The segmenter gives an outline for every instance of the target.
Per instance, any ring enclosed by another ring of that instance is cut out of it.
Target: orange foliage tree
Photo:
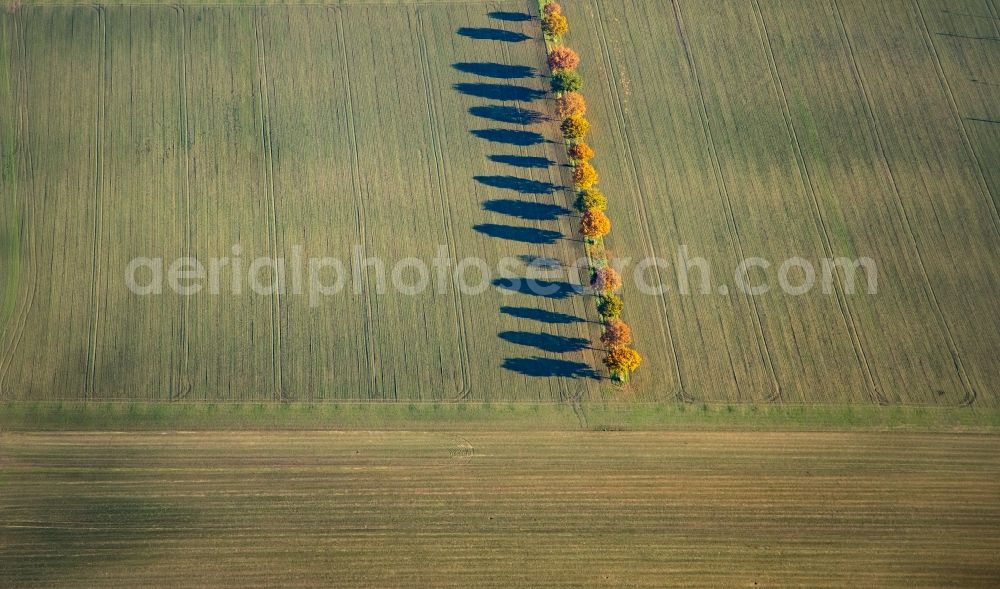
[[[603,237],[609,233],[611,229],[611,223],[609,218],[602,211],[593,209],[584,212],[581,218],[580,227],[580,233],[591,239]]]
[[[578,54],[571,48],[561,46],[553,49],[548,55],[547,62],[551,70],[568,69],[574,69],[579,65],[580,59]]]
[[[565,119],[574,116],[583,116],[586,112],[586,103],[583,95],[578,92],[566,92],[556,100],[556,113],[560,118]]]
[[[547,15],[555,13],[561,13],[561,6],[558,2],[551,1],[544,4],[543,14]]]
[[[587,189],[593,187],[598,181],[598,174],[592,165],[588,162],[581,162],[574,166],[572,178],[573,176],[574,185],[579,189]]]
[[[622,279],[618,272],[609,266],[605,266],[597,270],[592,283],[595,289],[604,293],[609,294],[620,289],[622,285]]]
[[[569,156],[575,160],[580,161],[587,161],[594,157],[595,153],[593,149],[587,144],[581,141],[573,144],[568,151]]]
[[[620,319],[616,318],[607,322],[605,329],[600,339],[608,348],[613,349],[627,347],[631,345],[633,340],[630,326]]]

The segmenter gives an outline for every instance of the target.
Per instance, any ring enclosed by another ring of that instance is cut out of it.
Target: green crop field
[[[528,586],[715,587],[758,586],[987,587],[1000,575],[1000,496],[996,483],[1000,470],[995,437],[891,434],[521,433],[402,433],[398,432],[260,433],[0,434],[0,585],[15,587],[254,586],[501,587]]]
[[[483,293],[379,291],[380,272],[365,259],[480,258],[492,268],[511,257],[510,277],[525,277],[530,259],[568,265],[583,255],[561,141],[547,90],[545,55],[535,1],[413,2],[105,4],[26,2],[0,12],[0,91],[2,174],[0,241],[0,399],[11,401],[563,401],[578,400],[725,403],[897,404],[996,407],[1000,313],[995,257],[1000,240],[1000,91],[1000,13],[990,0],[877,2],[566,0],[572,30],[563,41],[580,51],[596,159],[615,225],[606,243],[618,258],[672,257],[681,245],[712,265],[713,293],[642,295],[626,280],[626,313],[646,362],[624,389],[612,385],[602,364],[594,302],[571,292],[572,281],[552,281],[547,296],[489,286]],[[329,255],[358,271],[342,294],[314,301],[295,290],[138,296],[125,287],[130,260],[229,257],[230,267],[261,257],[290,260]],[[844,272],[835,274],[832,293],[743,295],[731,288],[732,269],[748,257],[791,258],[871,257],[878,263],[878,294],[851,293]]]
[[[997,406],[998,330],[984,327],[1000,325],[995,252],[1000,239],[997,211],[1000,92],[996,92],[1000,47],[996,6],[987,1],[823,1],[672,2],[585,0],[565,3],[568,17],[576,26],[567,41],[580,50],[591,119],[600,123],[590,140],[604,157],[597,160],[617,223],[610,246],[637,258],[655,254],[670,260],[681,245],[711,263],[715,285],[726,285],[741,258],[758,255],[776,262],[793,255],[811,259],[869,256],[879,264],[878,295],[848,294],[844,277],[834,281],[834,292],[793,297],[774,289],[764,295],[627,297],[650,368],[636,375],[641,388],[696,401],[957,404]]]

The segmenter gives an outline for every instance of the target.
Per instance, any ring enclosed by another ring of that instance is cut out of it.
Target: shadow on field
[[[523,42],[532,38],[526,34],[488,27],[461,27],[456,31],[459,35],[473,39],[480,40],[486,40],[508,42]]]
[[[488,13],[489,17],[497,20],[513,22],[522,22],[532,20],[532,16],[526,13],[521,12],[499,11],[495,11]]]
[[[479,63],[460,62],[453,64],[453,68],[464,73],[485,77],[503,79],[508,79],[531,78],[535,76],[536,72],[535,68],[529,66],[515,65],[509,65],[489,62]]]
[[[524,86],[489,83],[467,83],[463,82],[454,84],[453,88],[460,93],[470,96],[490,100],[507,101],[530,102],[545,97],[545,92]]]
[[[546,139],[540,134],[535,132],[529,131],[509,129],[479,129],[470,131],[474,136],[494,143],[510,145],[521,147],[526,147],[545,143]]]
[[[177,540],[183,530],[191,529],[198,520],[195,509],[136,497],[136,475],[128,474],[130,468],[144,468],[150,458],[136,450],[86,447],[36,453],[24,458],[15,458],[6,464],[0,491],[9,497],[18,494],[17,504],[6,511],[0,531],[0,587],[18,587],[92,584],[109,564],[141,557],[143,548],[158,540]],[[5,459],[0,450],[0,464]]]
[[[556,162],[546,157],[541,157],[499,154],[488,156],[491,161],[516,167],[535,169],[544,169],[556,164]]]
[[[547,182],[522,178],[514,176],[504,175],[493,175],[491,176],[475,176],[474,179],[480,183],[493,188],[512,190],[523,194],[544,195],[551,194],[558,188],[554,184]]]
[[[571,213],[568,209],[558,205],[509,199],[486,200],[482,205],[485,210],[525,220],[544,221],[556,221],[559,217]]]
[[[583,338],[568,337],[550,334],[518,331],[506,331],[498,333],[498,337],[508,342],[518,345],[537,348],[543,351],[553,353],[569,353],[583,350],[588,348],[590,342]]]
[[[502,368],[531,377],[540,377],[583,378],[599,380],[600,376],[589,366],[585,363],[541,357],[531,358],[508,358],[503,361]]]
[[[529,227],[513,226],[488,223],[475,225],[474,229],[478,232],[491,237],[532,244],[553,244],[563,237],[562,232],[551,230],[546,230]]]
[[[512,279],[500,278],[492,281],[492,285],[497,288],[508,292],[559,300],[566,299],[581,292],[583,288],[564,281],[550,281],[538,279]]]
[[[529,254],[525,254],[517,257],[525,264],[534,268],[545,270],[558,270],[564,267],[563,263],[558,259],[546,256],[540,256]]]
[[[561,182],[562,170],[543,171],[559,164],[548,157],[531,154],[533,146],[545,146],[535,152],[545,153],[554,142],[527,127],[552,120],[545,107],[525,108],[525,104],[548,97],[538,80],[547,76],[533,67],[492,63],[462,63],[451,64],[454,69],[465,74],[500,80],[536,79],[517,83],[454,83],[453,89],[462,94],[492,102],[470,106],[467,111],[471,116],[499,123],[499,128],[469,130],[474,136],[494,143],[512,146],[511,150],[519,153],[489,155],[489,161],[527,170],[543,170],[531,173],[522,170],[523,176],[503,174],[473,176],[476,182],[492,189],[507,190],[532,197],[529,201],[512,198],[493,198],[482,201],[483,210],[535,224],[556,223],[563,217],[572,214],[561,197],[551,196],[564,188],[552,182]],[[505,294],[521,294],[553,300],[565,300],[585,290],[562,279],[567,277],[563,263],[549,255],[537,255],[529,253],[518,256],[531,269],[543,270],[541,275],[534,273],[532,278],[504,278],[493,280],[492,285]],[[496,336],[508,344],[533,348],[550,355],[577,354],[590,348],[590,340],[581,327],[563,327],[569,335],[528,331],[499,331]],[[503,369],[533,378],[601,379],[587,363],[537,356],[527,358],[506,358],[501,365]],[[473,230],[493,238],[542,246],[572,238],[555,229],[488,223],[473,225]],[[499,311],[506,316],[552,326],[571,326],[586,324],[586,320],[571,314],[527,306],[502,306]],[[511,41],[529,39],[528,35],[491,28],[460,28],[459,34],[470,38]],[[496,11],[488,15],[498,21],[521,22],[535,20],[528,13]],[[542,274],[553,280],[541,279]]]
[[[576,316],[542,309],[527,307],[520,307],[504,306],[499,310],[505,314],[522,319],[534,321],[549,324],[563,324],[584,323],[585,320]]]
[[[474,116],[498,122],[516,125],[531,125],[543,122],[548,119],[541,113],[536,111],[509,106],[491,105],[485,106],[474,106],[469,109],[470,114]]]

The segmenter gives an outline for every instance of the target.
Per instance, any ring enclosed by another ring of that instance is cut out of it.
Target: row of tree
[[[581,212],[580,233],[584,236],[591,266],[592,285],[598,296],[597,308],[602,318],[603,330],[600,340],[609,349],[604,361],[615,378],[625,381],[639,366],[643,358],[632,348],[633,340],[631,329],[621,318],[623,303],[618,293],[622,286],[622,278],[610,264],[602,239],[611,231],[611,221],[606,214],[607,198],[598,187],[599,175],[590,161],[596,152],[584,141],[591,124],[586,118],[586,102],[581,92],[584,82],[576,69],[580,62],[579,55],[572,49],[561,44],[561,37],[568,32],[568,23],[558,2],[548,1],[543,6],[542,27],[550,46],[547,61],[552,72],[551,89],[556,98],[556,113],[562,120],[560,128],[568,147],[567,151],[573,167],[572,179],[578,195],[574,206]]]

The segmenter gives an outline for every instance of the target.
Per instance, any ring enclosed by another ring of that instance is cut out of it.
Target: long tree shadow
[[[474,179],[482,184],[494,188],[512,190],[524,194],[551,194],[558,188],[553,183],[546,182],[506,175],[492,175],[490,176],[475,176]]]
[[[536,169],[544,169],[556,164],[556,162],[546,157],[539,157],[501,154],[489,155],[489,159],[494,162],[523,168]]]
[[[514,226],[487,223],[475,225],[474,229],[479,232],[492,237],[525,243],[544,245],[548,245],[553,244],[563,237],[562,233],[558,231],[538,229],[537,228]]]
[[[452,67],[461,72],[485,77],[501,79],[513,79],[530,78],[535,77],[536,71],[534,67],[521,65],[512,65],[489,62],[476,63],[468,62],[460,62],[452,65]]]
[[[543,377],[582,378],[600,380],[599,376],[591,367],[584,363],[541,357],[531,358],[506,358],[501,366],[508,370],[532,377]]]
[[[469,131],[476,137],[495,143],[524,147],[545,143],[546,139],[539,133],[528,131],[508,129],[479,129]]]
[[[548,256],[541,256],[530,254],[519,255],[518,258],[527,265],[538,269],[549,270],[558,270],[563,267],[563,263],[556,258]]]
[[[530,125],[539,123],[547,120],[543,114],[537,111],[529,110],[510,106],[492,105],[474,106],[469,109],[470,114],[482,118],[503,123],[518,125]]]
[[[555,221],[561,216],[571,213],[568,209],[554,204],[539,203],[510,199],[485,200],[482,207],[486,210],[526,220],[545,221]]]
[[[541,323],[566,325],[564,324],[584,323],[586,320],[576,316],[537,308],[527,307],[503,306],[500,311],[508,315],[522,319],[540,322]]]
[[[470,83],[462,82],[452,85],[455,90],[466,95],[489,100],[531,102],[545,97],[545,92],[537,89],[524,86],[489,83]]]
[[[522,22],[532,20],[532,16],[526,13],[521,12],[501,11],[495,11],[488,13],[488,16],[494,19],[498,20],[514,22]]]
[[[517,278],[499,278],[492,281],[492,285],[499,290],[520,294],[559,300],[565,299],[577,294],[584,292],[583,287],[562,281],[551,281],[539,279]]]
[[[522,42],[531,39],[531,37],[523,33],[508,31],[501,29],[486,27],[461,27],[456,31],[459,35],[478,40],[487,40],[509,42]]]
[[[538,332],[506,331],[498,333],[498,337],[513,344],[537,348],[550,353],[569,353],[583,350],[588,347],[589,341],[583,338],[574,338]]]

